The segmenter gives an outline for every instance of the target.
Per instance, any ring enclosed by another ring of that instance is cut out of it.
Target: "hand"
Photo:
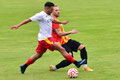
[[[77,30],[73,30],[69,32],[72,34],[78,33],[78,31]]]
[[[63,21],[62,24],[66,24],[70,22],[68,21]]]
[[[19,26],[15,25],[11,27],[11,29],[15,29],[13,28],[18,29]]]

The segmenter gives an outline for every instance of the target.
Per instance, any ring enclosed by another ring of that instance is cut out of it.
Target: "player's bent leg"
[[[21,72],[23,75],[26,69],[29,65],[34,63],[38,58],[42,57],[43,53],[36,53],[35,55],[31,56],[25,64],[20,66]]]
[[[54,50],[58,50],[63,56],[66,60],[72,63],[76,62],[75,61],[73,57],[69,54],[68,54],[64,48],[56,42],[54,42],[53,47]]]
[[[54,66],[52,65],[49,66],[49,70],[51,71],[55,71],[55,70],[69,66],[69,65],[72,63],[66,60],[62,60],[61,62]],[[72,56],[73,56],[73,54],[71,50],[72,49],[67,48],[69,47],[61,46],[64,48],[65,48],[66,51]]]
[[[66,60],[64,60],[59,63],[61,64],[57,64],[56,67],[57,69],[66,67],[67,66],[71,64],[72,63]]]
[[[78,50],[82,50],[85,46],[84,45],[80,45],[78,48]]]
[[[54,50],[58,50],[63,56],[65,59],[68,55],[68,54],[64,48],[56,42],[54,42],[53,47]]]
[[[44,53],[45,52],[39,52],[35,54],[36,55],[31,56],[31,60],[34,62],[39,58],[41,58]]]
[[[86,62],[86,60],[85,59],[81,61],[77,62],[71,55],[67,53],[65,49],[56,42],[53,44],[53,46],[54,50],[58,50],[60,53],[61,51],[61,53],[65,58],[66,60],[70,62],[75,64],[75,66],[79,68],[80,66]]]
[[[86,49],[84,45],[80,45],[78,48],[79,51],[80,49],[81,54],[80,55],[83,61],[83,59],[86,59],[86,63],[84,64],[83,65],[84,68],[82,69],[85,71],[93,71],[93,69],[89,68],[87,64],[87,53]]]
[[[50,67],[50,71],[54,71],[60,68],[63,68],[71,64],[72,63],[66,60],[61,61],[59,64],[55,65],[57,66],[50,65],[49,69]]]
[[[85,59],[87,60],[87,56],[87,52],[85,46],[84,45],[80,45],[78,48],[79,51],[80,49],[80,55],[82,60]],[[86,62],[85,64],[87,64],[87,61]]]

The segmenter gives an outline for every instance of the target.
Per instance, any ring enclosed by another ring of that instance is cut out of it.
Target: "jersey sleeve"
[[[30,17],[31,21],[33,21],[42,20],[43,18],[43,16],[39,13],[35,14],[34,16]]]
[[[53,30],[59,28],[59,24],[52,23],[52,28]]]

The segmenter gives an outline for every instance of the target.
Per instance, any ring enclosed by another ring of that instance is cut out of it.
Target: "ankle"
[[[86,68],[87,66],[87,64],[83,64],[83,67]]]

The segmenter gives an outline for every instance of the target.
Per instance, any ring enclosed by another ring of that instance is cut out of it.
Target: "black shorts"
[[[72,54],[72,50],[73,51],[77,52],[78,47],[82,44],[74,40],[70,39],[67,43],[62,45],[62,47],[64,47],[68,53],[71,52]]]

